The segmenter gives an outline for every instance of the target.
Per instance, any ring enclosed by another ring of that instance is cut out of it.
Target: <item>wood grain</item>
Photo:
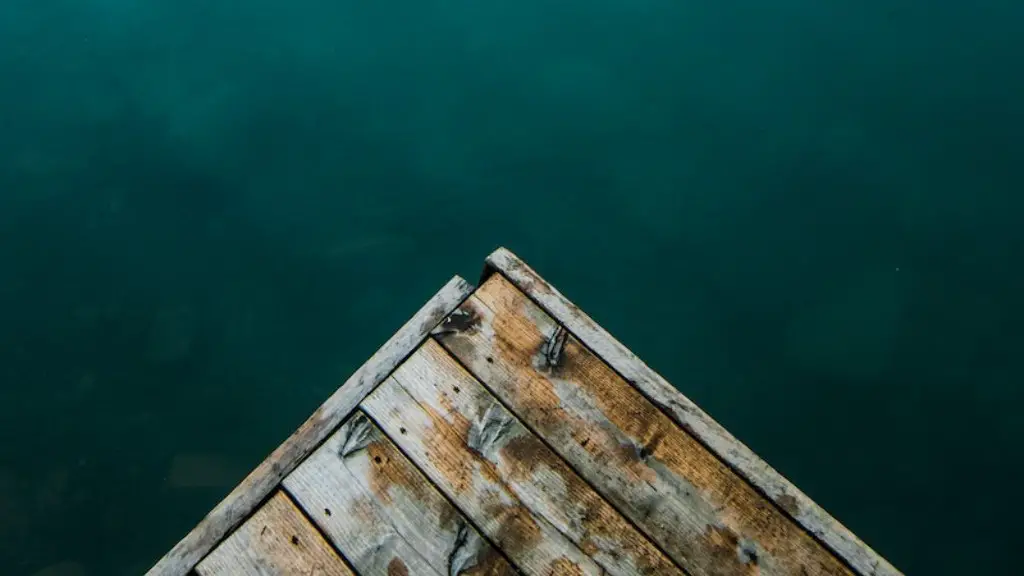
[[[467,454],[478,461],[480,469],[494,476],[535,516],[547,522],[609,574],[683,574],[680,570],[589,486],[563,461],[526,428],[435,342],[428,342],[397,370],[393,376],[421,407],[457,433]]]
[[[279,491],[273,496],[243,524],[211,552],[195,569],[200,576],[232,576],[240,574],[280,575],[353,576],[352,572],[288,497]]]
[[[184,576],[229,532],[251,513],[258,504],[279,485],[280,481],[314,450],[391,371],[422,342],[431,329],[461,303],[472,291],[472,286],[459,277],[454,277],[434,296],[324,403],[310,418],[255,469],[188,534],[149,570],[147,576]]]
[[[522,572],[533,575],[557,574],[560,566],[571,566],[582,574],[602,574],[601,568],[542,517],[534,515],[466,444],[466,438],[446,423],[441,415],[422,406],[393,378],[389,378],[366,399],[361,406],[410,458],[483,533],[489,537]]]
[[[599,357],[676,423],[713,452],[720,459],[771,500],[774,504],[862,576],[900,576],[900,572],[776,471],[603,329],[511,252],[501,247],[487,258],[488,270],[500,273],[572,334],[579,342]]]
[[[442,331],[439,336],[444,346],[565,460],[690,573],[699,576],[726,574],[762,574],[766,576],[812,576],[850,574],[846,567],[673,422],[500,275],[491,278],[453,314],[473,318],[462,331]]]
[[[361,411],[357,413],[283,481],[285,487],[361,574],[387,574],[401,566],[411,574],[485,576],[510,576],[516,572],[476,531],[375,425]]]

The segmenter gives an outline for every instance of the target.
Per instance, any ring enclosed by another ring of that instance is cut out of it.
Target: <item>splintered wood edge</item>
[[[772,500],[774,504],[862,576],[903,576],[899,571],[715,421],[711,417],[643,362],[510,251],[500,247],[487,258],[481,284],[492,272],[500,273],[568,330],[685,430],[689,432],[751,484]]]
[[[456,275],[437,293],[337,390],[283,443],[255,469],[190,532],[147,572],[147,576],[185,576],[232,530],[251,513],[305,457],[327,438],[377,385],[389,376],[392,371],[427,338],[432,329],[459,306],[473,291],[474,287]]]

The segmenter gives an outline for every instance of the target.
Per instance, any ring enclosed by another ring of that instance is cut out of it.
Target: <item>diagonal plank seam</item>
[[[304,520],[311,525],[314,529],[327,544],[330,548],[354,574],[360,573],[354,568],[354,564],[343,553],[329,536],[315,520],[300,502],[298,498],[287,489],[282,482],[279,489],[292,503],[300,512]]]
[[[772,467],[644,362],[508,249],[500,247],[487,257],[480,279],[480,286],[494,274],[499,274],[552,319],[572,334],[582,346],[599,359],[729,469],[750,486],[770,504],[822,546],[841,563],[855,573],[865,576],[902,576],[902,573]],[[573,316],[574,310],[582,323],[589,323],[595,339],[602,339],[626,360],[615,363],[596,349],[589,338],[570,327],[564,317]],[[653,395],[641,382],[645,382],[651,387],[661,387],[684,401],[673,398],[666,402],[680,412],[691,415],[696,423],[707,429],[703,433]],[[536,293],[546,291],[549,297],[568,307],[569,311],[562,315]],[[718,449],[711,443],[718,435],[723,443],[729,445],[727,450]],[[640,372],[637,377],[629,377],[620,364]],[[764,484],[783,490],[781,495],[773,495]],[[793,506],[784,505],[781,500],[793,501]],[[805,514],[795,513],[791,507]]]
[[[471,515],[444,491],[440,485],[436,482],[418,466],[413,458],[401,445],[397,440],[388,434],[383,424],[360,406],[357,410],[378,428],[382,433],[402,455],[419,470],[423,479],[446,500],[460,514],[467,525],[475,530],[479,536],[507,561],[517,574],[524,575],[523,571],[489,535],[473,520]],[[417,405],[423,406],[417,401]],[[384,381],[389,380],[385,377]]]
[[[573,471],[585,485],[589,487],[593,492],[640,534],[644,536],[648,542],[683,573],[689,575],[688,571],[675,560],[661,544],[656,541],[618,506],[611,502],[595,484],[579,473],[543,435],[539,434],[537,430],[517,414],[513,407],[509,405],[485,382],[474,373],[471,368],[441,343],[436,334],[430,335],[445,354],[476,380],[493,398],[494,402],[501,406],[511,414],[513,418],[517,421],[549,450],[553,454],[565,463],[567,467]],[[481,305],[487,306],[484,302],[478,301]]]
[[[364,399],[393,373],[429,336],[430,332],[473,293],[474,287],[459,276],[454,276],[360,367],[309,417],[227,495],[187,534],[147,572],[145,576],[182,576],[189,573],[235,529],[250,517],[268,500],[283,479],[335,432]]]
[[[354,572],[358,575],[359,571],[354,568],[355,564],[346,557],[320,524],[313,518],[311,513],[305,508],[300,499],[287,488],[287,483],[282,481],[280,489],[286,493],[292,500],[311,524],[315,526],[318,532],[325,537],[338,554],[352,567]],[[351,481],[356,490],[368,497],[372,497],[363,484],[356,479],[346,467],[346,473]],[[409,546],[409,549],[418,554],[416,549],[405,537],[389,518],[385,517],[392,528],[394,533]],[[346,424],[352,421],[354,417],[360,414],[366,415],[357,407],[349,416],[338,428],[339,431]]]
[[[669,564],[686,576],[691,574],[669,555],[663,547],[655,541],[618,507],[612,504],[602,492],[556,450],[551,443],[526,423],[514,409],[507,404],[460,360],[436,340],[432,337],[436,352],[443,354],[469,378],[479,386],[489,401],[506,413],[508,420],[504,422],[496,421],[490,422],[491,410],[482,416],[482,429],[471,428],[470,435],[477,431],[478,435],[478,444],[486,444],[488,435],[488,422],[495,427],[506,429],[514,425],[520,426],[532,439],[540,444],[558,461],[565,466],[565,470],[591,493],[595,500],[600,501],[627,526],[633,529],[640,539],[650,546]],[[548,524],[570,544],[579,550],[583,549],[573,536],[559,528],[557,522],[551,520],[542,513],[534,511],[527,506],[538,518]],[[520,499],[520,491],[499,477],[494,479],[509,493]],[[432,408],[425,404],[414,394],[409,393],[410,398],[423,409],[428,411]],[[469,449],[475,452],[481,452],[473,443],[473,437],[467,437],[466,442]],[[593,555],[583,552],[587,556],[600,565],[600,561]],[[397,376],[393,378],[402,388],[406,387]],[[500,432],[492,430],[489,435],[500,435]],[[440,328],[435,333],[444,333]]]
[[[745,474],[725,459],[687,426],[679,421],[644,391],[635,385],[634,381],[623,374],[560,320],[547,308],[500,269],[493,268],[491,273],[484,273],[483,278],[488,278],[495,273],[507,280],[551,319],[558,329],[550,338],[558,338],[558,332],[567,333],[575,338],[577,343],[599,360],[638,392],[656,409],[678,425],[681,431],[693,439],[728,470],[734,474],[752,489],[775,509],[779,511],[785,519],[791,522],[844,566],[856,574],[861,573],[846,559],[782,507],[758,485],[750,481]],[[663,553],[668,556],[667,552],[647,531],[643,529],[622,510],[611,502],[594,484],[581,476],[589,485],[632,525]],[[505,404],[504,400],[481,379],[460,359],[445,346],[441,346],[449,356],[478,380],[501,404],[514,413],[513,409]],[[553,446],[536,430],[523,421],[525,427],[558,455]],[[482,299],[473,297],[474,303],[485,307],[492,312],[497,313],[495,309]],[[443,334],[436,330],[431,332],[431,338],[440,345]],[[872,570],[868,576],[876,576]],[[679,565],[673,558],[673,564]]]

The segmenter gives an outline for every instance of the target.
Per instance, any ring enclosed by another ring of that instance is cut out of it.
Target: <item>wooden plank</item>
[[[755,569],[765,576],[810,576],[850,574],[849,569],[672,421],[499,274],[492,277],[452,315],[460,321],[443,323],[435,330],[443,345],[592,485],[665,550],[667,554],[694,576],[747,573]]]
[[[352,572],[288,497],[283,493],[279,492],[273,496],[249,519],[219,545],[195,569],[200,576],[232,576],[237,574],[294,575],[353,576]]]
[[[500,248],[487,258],[487,267],[505,277],[535,302],[661,410],[701,442],[788,515],[861,575],[869,576],[900,576],[900,572],[743,444],[597,324],[528,266],[508,250]]]
[[[654,574],[679,575],[684,573],[620,515],[564,462],[527,429],[435,342],[429,341],[397,370],[393,377],[418,405],[418,409],[438,428],[446,427],[449,432],[444,440],[457,444],[459,462],[476,461],[476,470],[505,489],[540,522],[545,522],[608,573],[618,575]],[[426,459],[438,467],[453,465],[442,454],[432,453],[436,431],[428,429],[420,439],[409,429],[410,444],[425,442]],[[463,469],[442,469],[456,493],[465,482]]]
[[[284,480],[284,486],[323,530],[360,574],[418,574],[482,576],[510,576],[516,572],[476,531],[375,425],[362,412],[357,412],[346,424]]]
[[[557,574],[560,567],[571,567],[581,574],[601,574],[601,569],[543,517],[535,516],[479,457],[466,446],[465,439],[438,414],[422,406],[393,378],[388,378],[360,405],[410,458],[460,510],[492,540],[518,568],[527,574]]]
[[[280,482],[290,472],[344,420],[366,395],[421,343],[432,328],[460,304],[472,291],[472,286],[459,277],[454,277],[436,294],[358,370],[295,432],[252,472],[187,535],[150,569],[147,576],[183,576],[231,530],[243,520]]]

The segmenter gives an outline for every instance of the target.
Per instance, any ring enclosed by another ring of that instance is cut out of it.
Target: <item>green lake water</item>
[[[475,281],[487,252],[507,245],[764,458],[907,574],[1016,574],[1020,569],[1021,472],[1024,291],[1024,3],[1013,1],[797,0],[314,0],[229,2],[213,0],[5,0],[0,3],[0,575],[139,575],[186,532],[454,273]]]

